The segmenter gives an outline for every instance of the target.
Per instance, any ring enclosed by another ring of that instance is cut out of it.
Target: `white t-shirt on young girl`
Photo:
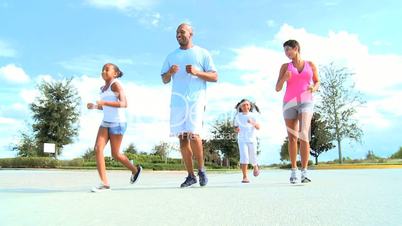
[[[125,108],[116,107],[104,106],[102,106],[104,115],[103,120],[104,122],[121,123],[126,122],[126,115]],[[121,83],[116,79],[114,79],[106,90],[102,92],[101,90],[100,94],[101,100],[106,101],[110,101],[115,102],[119,99],[117,95],[119,95],[117,93],[113,92],[111,88],[113,84],[117,82],[121,85]]]
[[[205,72],[216,71],[216,68],[213,62],[210,54],[207,50],[195,45],[192,48],[184,50],[179,48],[168,55],[161,69],[161,74],[166,73],[172,65],[179,65],[179,71],[172,76],[172,83],[171,108],[176,108],[189,107],[188,104],[200,103],[206,103],[206,81],[196,76],[186,73],[186,65],[191,65],[195,66],[197,70]]]
[[[238,141],[241,142],[257,142],[257,130],[253,125],[248,122],[248,120],[251,120],[257,123],[259,123],[259,119],[258,115],[252,112],[249,112],[246,114],[239,112],[236,116],[234,124],[235,127],[239,127],[240,130],[238,134]]]

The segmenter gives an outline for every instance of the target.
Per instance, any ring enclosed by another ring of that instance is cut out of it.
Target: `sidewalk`
[[[131,186],[128,182],[130,173],[126,171],[107,171],[113,191],[102,193],[89,193],[90,188],[98,183],[97,171],[51,170],[4,170],[0,171],[0,226],[15,225],[21,226],[70,225],[116,225],[120,226],[127,225],[329,225],[400,225],[402,221],[402,197],[400,193],[402,186],[402,169],[370,170],[315,170],[309,172],[313,183],[290,185],[288,181],[289,172],[285,170],[264,170],[258,178],[250,177],[251,184],[241,184],[241,172],[229,173],[209,173],[209,185],[202,188],[197,186],[185,189],[178,188],[186,175],[185,172],[157,172],[145,171],[137,184]]]

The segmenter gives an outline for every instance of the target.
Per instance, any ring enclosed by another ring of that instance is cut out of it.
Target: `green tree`
[[[166,142],[161,141],[159,144],[154,146],[153,151],[153,155],[157,155],[161,156],[162,159],[165,159],[165,163],[167,164],[167,159],[169,155],[172,150],[175,150],[175,147],[172,145]]]
[[[402,159],[402,147],[400,147],[399,150],[390,156],[391,159]]]
[[[342,152],[341,143],[346,137],[351,141],[356,141],[360,143],[363,132],[359,126],[357,120],[353,117],[356,112],[356,108],[362,105],[364,102],[359,93],[354,91],[354,83],[350,80],[353,75],[347,67],[337,67],[332,63],[321,68],[322,75],[321,82],[320,95],[322,99],[321,103],[317,106],[321,115],[328,124],[332,136],[336,140],[338,149],[339,158],[339,162],[342,163]]]
[[[220,150],[224,156],[229,162],[229,165],[237,165],[239,161],[239,153],[237,141],[237,134],[234,129],[234,125],[232,120],[228,117],[220,120],[216,120],[212,126],[211,134],[213,138],[209,140],[211,147],[214,151]]]
[[[369,150],[366,155],[366,160],[378,160],[382,158],[378,156],[374,154],[375,153],[371,150]]]
[[[128,147],[127,145],[127,148],[122,152],[125,154],[131,153],[132,154],[138,154],[138,152],[136,146],[132,143],[130,143]]]
[[[219,154],[217,150],[216,151],[210,141],[206,140],[202,140],[204,153],[204,158],[205,162],[214,163],[212,164],[220,165],[222,164],[221,160],[221,156]]]
[[[36,143],[41,145],[44,143],[55,143],[57,155],[61,154],[63,146],[72,143],[74,138],[78,133],[79,108],[80,100],[77,90],[71,84],[72,79],[67,80],[50,82],[43,81],[38,87],[41,95],[29,106],[33,114],[33,120],[34,122],[32,126],[34,136]],[[40,155],[44,155],[42,151]]]
[[[319,113],[314,113],[312,118],[311,125],[311,132],[310,149],[311,147],[310,153],[314,158],[315,156],[315,164],[318,165],[318,159],[319,155],[335,147],[332,142],[333,140],[328,123],[323,119]]]
[[[91,161],[95,160],[95,149],[91,148],[88,148],[84,154],[82,156],[83,159],[87,161]]]
[[[33,133],[25,132],[21,132],[20,137],[20,138],[17,144],[14,145],[13,144],[11,149],[14,151],[18,151],[17,155],[21,157],[34,157],[38,156],[39,152],[39,150],[38,146],[35,141],[35,139],[32,134]]]
[[[280,160],[283,161],[288,161],[290,160],[288,148],[288,138],[285,138],[285,139],[281,147],[280,154]]]

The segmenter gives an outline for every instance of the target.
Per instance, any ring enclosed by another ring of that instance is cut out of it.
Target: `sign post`
[[[44,143],[44,153],[49,153],[49,157],[51,153],[54,153],[56,160],[57,158],[57,154],[55,148],[55,144],[53,143]]]

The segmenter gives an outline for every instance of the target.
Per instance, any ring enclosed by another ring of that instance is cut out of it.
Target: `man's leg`
[[[185,188],[197,183],[197,180],[195,175],[194,174],[192,158],[192,152],[189,139],[187,134],[183,134],[179,136],[180,144],[180,148],[182,155],[183,160],[185,164],[188,174],[188,175],[185,180],[181,185],[180,187]]]
[[[185,166],[187,171],[189,175],[194,176],[195,176],[194,173],[193,167],[192,154],[193,156],[191,145],[190,147],[190,142],[187,134],[181,134],[183,135],[179,135],[180,149]]]
[[[206,173],[206,171],[204,165],[203,148],[202,144],[202,140],[199,135],[195,134],[190,134],[190,142],[191,148],[198,163],[198,173],[200,186],[204,186],[208,183],[208,179]]]
[[[196,160],[197,160],[198,166],[198,170],[204,170],[204,164],[203,149],[202,140],[199,135],[195,134],[190,134],[190,144],[192,152],[193,153]]]

